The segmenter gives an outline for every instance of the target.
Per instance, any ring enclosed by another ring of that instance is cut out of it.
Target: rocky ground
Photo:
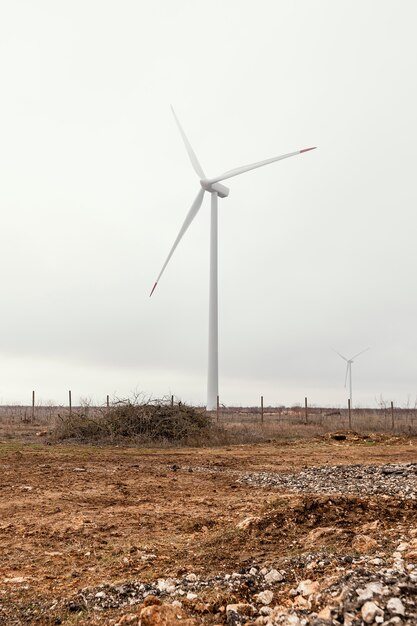
[[[311,626],[328,625],[358,626],[364,624],[417,625],[417,440],[377,437],[320,438],[301,442],[272,441],[268,444],[211,449],[151,450],[8,444],[0,442],[0,624],[140,624],[144,626],[238,624]]]

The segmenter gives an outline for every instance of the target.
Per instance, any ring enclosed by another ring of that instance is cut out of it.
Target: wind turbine
[[[218,387],[218,197],[223,198],[229,196],[229,189],[220,183],[223,181],[254,169],[315,149],[314,147],[300,150],[233,169],[212,178],[206,176],[188,139],[172,107],[171,108],[177,125],[192,165],[199,178],[200,189],[189,211],[150,293],[152,295],[166,267],[179,243],[201,207],[205,191],[211,194],[210,256],[209,305],[208,369],[207,388],[207,410],[213,410],[217,407]]]
[[[345,382],[344,386],[346,387],[347,381],[349,377],[349,389],[350,407],[353,408],[352,399],[352,364],[357,357],[361,355],[365,352],[369,350],[369,347],[355,355],[349,359],[344,356],[336,351],[335,351],[340,357],[346,361],[346,367]]]

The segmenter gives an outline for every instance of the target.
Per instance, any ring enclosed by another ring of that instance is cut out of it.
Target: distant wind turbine
[[[369,347],[355,355],[349,359],[344,356],[335,350],[335,351],[340,357],[346,361],[346,368],[345,381],[344,385],[346,389],[348,377],[349,379],[349,389],[350,407],[353,408],[352,399],[352,364],[357,357],[361,355],[365,352],[369,350]]]
[[[220,183],[225,180],[271,163],[291,157],[315,149],[314,147],[300,150],[230,170],[212,178],[207,178],[173,109],[173,114],[192,165],[200,180],[200,189],[187,215],[152,289],[150,297],[154,291],[177,246],[200,209],[205,192],[211,193],[210,259],[209,306],[208,374],[207,383],[207,410],[213,410],[217,407],[218,385],[218,245],[217,241],[218,235],[218,197],[223,198],[228,197],[229,189]]]

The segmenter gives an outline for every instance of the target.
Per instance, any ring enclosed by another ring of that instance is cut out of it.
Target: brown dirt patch
[[[374,441],[372,446],[356,442],[312,440],[282,445],[278,442],[213,449],[154,450],[7,444],[0,444],[1,499],[0,504],[0,604],[6,623],[90,623],[110,623],[108,614],[74,620],[62,609],[50,609],[48,621],[41,609],[88,586],[131,579],[152,580],[191,571],[208,575],[221,571],[235,571],[249,562],[274,563],[279,556],[297,555],[304,549],[310,532],[316,528],[335,528],[335,533],[324,533],[316,545],[336,551],[350,546],[354,535],[361,532],[377,537],[379,542],[394,540],[405,526],[416,522],[416,502],[405,505],[395,499],[283,494],[273,489],[261,489],[235,482],[241,471],[293,471],[310,466],[330,464],[416,462],[417,441],[396,439]],[[242,530],[237,526],[247,517],[259,518]],[[379,535],[384,528],[384,539]]]

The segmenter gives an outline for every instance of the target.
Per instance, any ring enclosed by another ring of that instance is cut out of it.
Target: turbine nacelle
[[[206,191],[210,193],[217,193],[220,198],[224,198],[228,196],[230,189],[218,182],[212,182],[208,179],[201,179],[200,182],[202,188]]]

